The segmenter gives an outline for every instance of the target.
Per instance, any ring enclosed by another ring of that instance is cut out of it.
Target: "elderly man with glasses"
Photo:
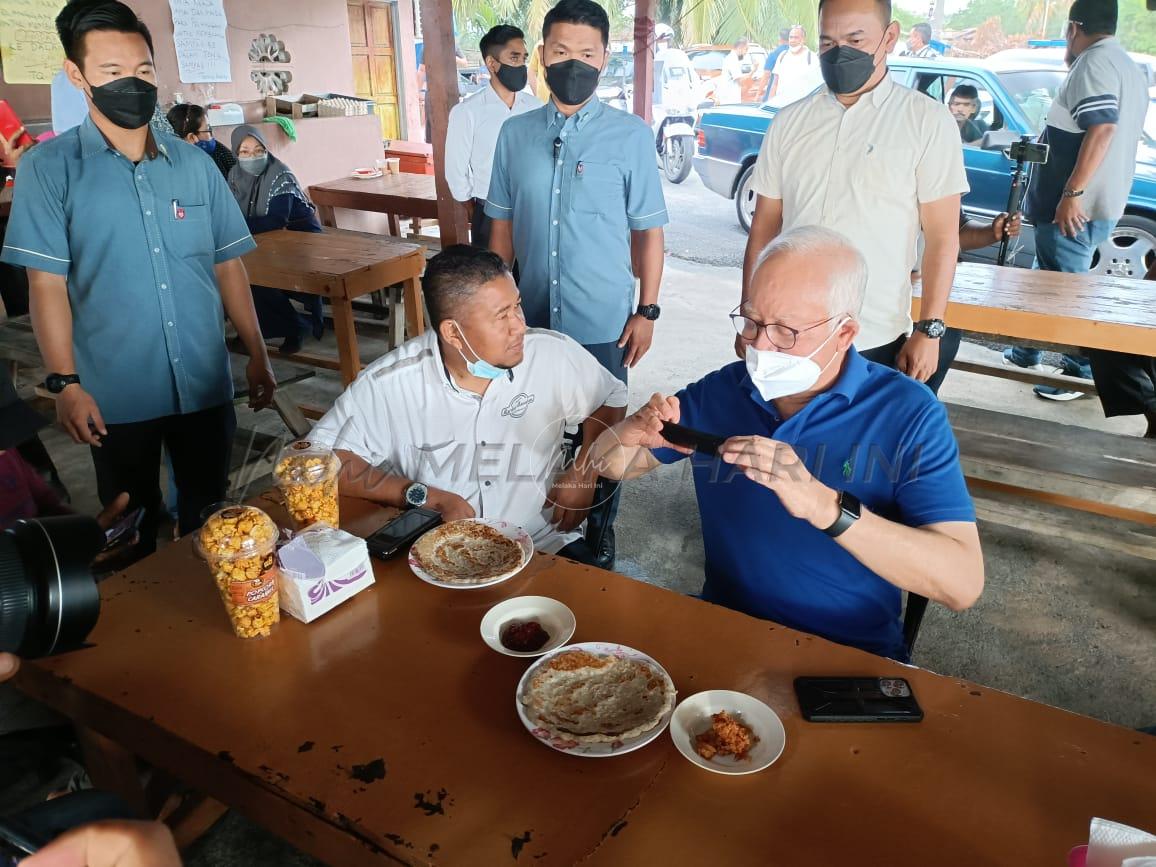
[[[925,385],[863,358],[853,347],[867,279],[866,262],[846,238],[827,228],[801,227],[782,234],[765,249],[754,271],[747,299],[732,315],[746,358],[714,372],[671,397],[655,394],[647,405],[599,437],[592,456],[604,477],[631,479],[690,456],[706,551],[704,599],[882,655],[906,660],[900,617],[902,591],[917,593],[957,611],[973,605],[983,588],[984,568],[973,508],[959,465],[958,450],[944,409]],[[663,426],[670,421],[714,437],[715,445],[695,453],[673,442],[688,440]]]

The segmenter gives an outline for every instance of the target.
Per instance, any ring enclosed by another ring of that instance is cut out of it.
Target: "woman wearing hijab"
[[[201,106],[187,103],[175,105],[167,114],[168,121],[177,136],[200,148],[210,155],[226,179],[230,171],[236,164],[236,158],[230,149],[214,138],[212,128],[208,123],[205,109]]]
[[[227,180],[253,234],[282,229],[311,232],[323,231],[315,210],[290,169],[270,153],[262,133],[251,125],[242,125],[233,130],[231,142],[237,157],[237,165],[230,170]],[[252,290],[262,333],[267,338],[283,337],[281,351],[289,355],[299,350],[306,334],[320,340],[324,329],[322,302],[319,296],[253,285]],[[299,315],[290,302],[290,297],[303,304],[307,315]]]

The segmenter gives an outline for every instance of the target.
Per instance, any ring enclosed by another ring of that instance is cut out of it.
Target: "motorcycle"
[[[679,106],[655,106],[652,127],[655,134],[656,147],[659,163],[667,179],[671,182],[677,184],[685,180],[690,174],[695,145],[694,120],[693,112],[689,107]]]

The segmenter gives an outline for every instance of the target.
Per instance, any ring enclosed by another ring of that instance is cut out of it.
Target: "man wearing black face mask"
[[[476,246],[488,247],[491,220],[484,214],[498,134],[506,120],[541,106],[541,102],[527,90],[527,50],[523,31],[510,25],[497,25],[481,38],[480,47],[485,64],[490,74],[490,87],[480,90],[452,108],[449,117],[446,142],[446,181],[455,200],[466,204],[472,224],[472,241]]]
[[[32,150],[20,163],[10,231],[0,259],[28,269],[32,319],[61,424],[76,442],[91,446],[100,497],[106,504],[121,491],[129,492],[132,506],[145,508],[138,554],[154,550],[160,499],[158,480],[162,444],[170,455],[177,487],[180,531],[196,530],[202,509],[224,497],[235,421],[231,372],[223,334],[224,313],[234,324],[251,357],[247,371],[252,408],[271,404],[275,383],[255,315],[246,272],[238,257],[256,247],[228,186],[208,155],[186,143],[149,129],[158,99],[150,33],[132,10],[116,0],[72,0],[56,18],[69,79],[88,98],[90,115],[81,125]]]
[[[891,20],[890,0],[819,0],[820,66],[826,86],[780,111],[769,126],[755,170],[753,187],[758,196],[744,260],[744,296],[758,255],[774,237],[799,225],[820,225],[846,235],[868,261],[869,279],[856,347],[866,359],[896,368],[937,391],[958,348],[959,333],[945,328],[944,320],[959,250],[958,219],[961,194],[968,190],[957,125],[946,107],[920,93],[893,83],[885,61],[899,38],[899,24]],[[916,240],[921,227],[925,238],[921,320],[912,326],[910,274],[916,262]]]

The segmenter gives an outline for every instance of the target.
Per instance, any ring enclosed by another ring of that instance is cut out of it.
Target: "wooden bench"
[[[960,449],[962,467],[975,498],[978,516],[983,520],[1119,551],[1156,560],[1156,441],[1095,431],[1084,428],[966,406],[946,404]],[[1036,502],[1032,505],[1024,504],[1024,497]]]

